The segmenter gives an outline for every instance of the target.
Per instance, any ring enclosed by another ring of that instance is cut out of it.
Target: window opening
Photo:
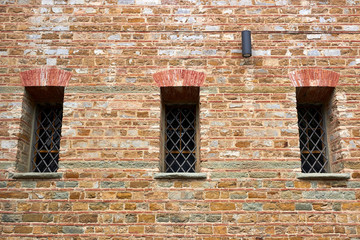
[[[307,173],[322,173],[326,172],[328,161],[327,152],[326,131],[325,126],[324,117],[322,113],[322,105],[308,104],[298,104],[297,108],[298,114],[298,122],[300,141],[301,162],[301,166],[302,172]]]
[[[166,126],[165,143],[165,172],[195,172],[196,158],[196,105],[165,105],[165,116],[166,120],[165,122]]]
[[[56,172],[59,168],[58,164],[59,158],[60,143],[62,120],[62,104],[56,105],[37,105],[37,111],[35,121],[34,135],[33,154],[31,163],[31,167],[33,172]]]

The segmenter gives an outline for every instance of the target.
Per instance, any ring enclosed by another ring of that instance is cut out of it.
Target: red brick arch
[[[55,68],[38,68],[40,69],[36,69],[25,71],[20,73],[21,81],[22,79],[22,84],[24,87],[31,86],[67,86],[72,74],[71,73],[71,72]]]
[[[172,69],[170,70],[163,71],[153,74],[153,77],[158,87],[183,86],[202,86],[204,82],[205,78],[205,73],[191,70],[181,69]]]
[[[293,86],[298,87],[311,87],[315,86],[324,87],[336,87],[337,84],[340,76],[340,74],[330,70],[316,69],[300,69],[302,70],[297,70],[290,73],[289,72],[289,76]]]

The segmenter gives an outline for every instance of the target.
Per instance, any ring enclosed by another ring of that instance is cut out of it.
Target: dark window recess
[[[56,172],[58,168],[59,155],[62,120],[62,105],[38,105],[38,109],[36,117],[33,149],[32,166],[32,172]]]
[[[298,122],[300,141],[301,162],[301,166],[302,172],[307,173],[322,173],[326,172],[326,167],[328,163],[327,153],[326,132],[322,110],[322,105],[316,105],[300,104],[297,106],[298,116]]]
[[[195,130],[196,122],[196,105],[166,105],[165,108],[166,127],[165,146],[165,171],[170,173],[175,172],[195,172],[196,158],[196,128]]]

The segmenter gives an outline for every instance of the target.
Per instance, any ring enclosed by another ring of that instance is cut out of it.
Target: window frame
[[[64,105],[63,107],[65,87],[61,86],[31,86],[25,87],[25,91],[29,96],[29,100],[32,104],[31,115],[31,122],[29,134],[28,156],[24,165],[26,169],[24,170],[28,173],[33,175],[35,174],[39,175],[46,174],[56,174],[59,168],[59,164],[61,151],[61,130],[63,126],[63,115]],[[61,107],[61,123],[59,144],[59,148],[57,163],[57,167],[56,171],[48,172],[34,171],[33,167],[34,155],[35,154],[34,145],[36,141],[36,136],[35,138],[37,127],[37,117],[39,113],[41,106],[49,107],[50,106],[56,106]]]
[[[330,134],[334,130],[330,120],[331,116],[330,110],[331,110],[334,99],[335,89],[334,87],[319,87],[296,87],[296,103],[297,121],[297,125],[299,133],[299,148],[301,165],[302,165],[302,156],[300,142],[300,129],[298,124],[299,120],[298,107],[300,105],[321,105],[322,120],[325,131],[325,137],[324,141],[326,144],[326,152],[325,157],[327,158],[327,162],[324,168],[324,172],[305,172],[301,166],[301,173],[306,174],[328,174],[333,172],[333,166],[334,158],[332,150],[333,144],[330,138]]]
[[[199,99],[200,87],[161,87],[161,108],[160,119],[161,117],[160,124],[160,171],[163,173],[185,174],[186,173],[199,173],[200,171],[200,110],[200,103]],[[195,105],[195,141],[196,145],[195,150],[195,172],[166,172],[166,166],[165,159],[166,155],[165,151],[166,137],[166,106],[174,106],[177,105],[179,106],[184,105]],[[164,93],[167,91],[178,90],[187,92],[185,91],[189,88],[192,88],[193,92],[197,91],[197,96],[184,96],[183,98],[181,94],[174,97],[170,99],[166,97]]]

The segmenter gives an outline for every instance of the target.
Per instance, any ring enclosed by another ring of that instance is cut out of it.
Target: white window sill
[[[306,180],[346,180],[350,179],[350,173],[297,173],[297,176],[295,176],[299,179]]]
[[[156,173],[154,176],[155,179],[205,179],[207,178],[207,174],[205,173]]]
[[[33,172],[29,172],[27,173],[10,173],[9,178],[18,179],[52,179],[61,178],[63,177],[63,173],[56,173],[58,172],[50,173],[43,173]]]

